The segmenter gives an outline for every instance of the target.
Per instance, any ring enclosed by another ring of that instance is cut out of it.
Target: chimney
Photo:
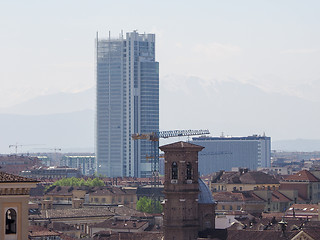
[[[72,201],[72,208],[76,209],[83,208],[83,204],[84,200],[82,199],[77,198],[73,198]]]
[[[52,209],[52,200],[42,200],[41,205],[41,209],[43,210]]]

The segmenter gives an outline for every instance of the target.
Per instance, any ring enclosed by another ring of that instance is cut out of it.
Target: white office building
[[[199,137],[193,138],[192,143],[198,145],[205,147],[199,154],[199,172],[204,175],[223,170],[230,171],[231,169],[236,167],[241,168],[248,168],[251,170],[256,170],[260,167],[271,167],[271,138],[264,136],[252,135],[254,136],[242,137]]]

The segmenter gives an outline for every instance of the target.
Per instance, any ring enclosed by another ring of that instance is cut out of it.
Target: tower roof
[[[169,150],[174,151],[181,150],[186,151],[184,150],[193,151],[201,151],[204,147],[197,145],[186,142],[180,141],[178,142],[174,142],[176,143],[169,144],[159,147],[160,149],[161,150],[165,152]]]
[[[207,185],[204,182],[201,178],[198,179],[199,185],[199,190],[198,199],[198,203],[206,204],[210,204],[214,203],[213,197],[211,192]]]

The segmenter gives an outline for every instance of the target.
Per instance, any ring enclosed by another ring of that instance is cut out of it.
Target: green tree
[[[153,207],[152,200],[153,199],[145,197],[140,198],[137,203],[136,207],[138,211],[149,213],[161,213],[163,210],[162,206],[160,202],[161,201],[156,201],[155,204],[155,208],[153,211]]]
[[[45,189],[47,190],[52,186],[68,186],[77,187],[86,186],[90,187],[101,186],[105,186],[105,184],[101,179],[97,178],[85,180],[82,178],[70,177],[72,178],[64,178],[59,180],[55,182],[50,186],[49,186]]]

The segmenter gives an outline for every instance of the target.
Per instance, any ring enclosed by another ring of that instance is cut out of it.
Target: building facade
[[[165,174],[164,193],[165,197],[164,204],[164,239],[169,240],[191,240],[198,239],[198,237],[207,238],[208,234],[214,237],[215,221],[215,204],[209,189],[203,181],[198,177],[198,153],[203,147],[185,142],[176,142],[159,148],[164,151],[165,161]]]
[[[29,195],[30,189],[36,187],[37,181],[19,176],[3,172],[0,172],[0,235],[0,240],[23,240],[28,239],[28,209]]]
[[[60,162],[60,166],[66,166],[70,168],[76,168],[80,170],[82,175],[93,175],[95,172],[95,166],[96,168],[95,160],[95,156],[90,155],[82,156],[64,155],[61,160]]]
[[[97,172],[109,177],[126,176],[145,177],[150,175],[151,171],[151,164],[147,157],[150,153],[150,143],[146,140],[132,140],[131,136],[135,133],[159,132],[159,63],[155,61],[155,34],[141,34],[134,31],[127,33],[125,39],[121,33],[119,38],[114,39],[110,37],[107,39],[96,39],[96,71],[97,87],[96,92],[97,96],[96,117],[96,142]]]
[[[199,172],[204,175],[223,170],[230,171],[233,167],[248,168],[255,171],[259,167],[271,167],[271,137],[254,135],[253,136],[243,137],[201,137],[193,138],[192,143],[205,147],[204,151],[199,156]]]
[[[43,179],[41,178],[48,179],[59,179],[63,178],[80,177],[82,176],[80,170],[77,168],[60,167],[56,167],[52,166],[53,167],[41,167],[24,171],[21,172],[21,176],[33,178],[38,179]]]

